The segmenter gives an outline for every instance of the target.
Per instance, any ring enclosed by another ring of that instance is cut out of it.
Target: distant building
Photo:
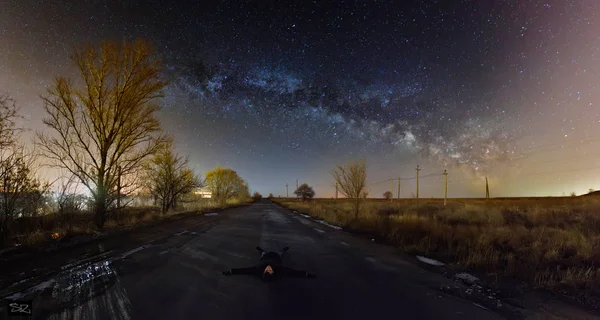
[[[194,191],[194,194],[197,195],[201,196],[203,198],[210,198],[212,197],[212,193],[208,187],[202,187],[204,188],[199,188]]]

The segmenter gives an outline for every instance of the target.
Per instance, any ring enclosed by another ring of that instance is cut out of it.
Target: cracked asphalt
[[[133,245],[124,243],[120,251],[117,246],[94,259],[88,259],[80,263],[71,263],[29,289],[10,293],[9,299],[34,299],[34,319],[372,319],[378,317],[391,317],[405,319],[501,319],[505,317],[472,302],[446,293],[439,288],[453,285],[453,281],[439,274],[426,270],[403,258],[392,249],[349,234],[278,206],[266,199],[252,205],[223,211],[210,225],[182,221],[161,233],[156,232]],[[267,284],[248,276],[223,276],[221,272],[230,268],[250,266],[258,261],[257,245],[274,251],[289,245],[290,250],[284,261],[287,266],[316,273],[317,279],[284,279],[279,282]]]

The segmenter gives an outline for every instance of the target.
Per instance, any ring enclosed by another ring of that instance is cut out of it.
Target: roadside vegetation
[[[188,159],[175,151],[176,141],[166,133],[156,117],[167,80],[162,77],[163,66],[160,57],[156,56],[150,44],[142,40],[116,42],[107,41],[75,51],[71,58],[79,75],[74,79],[57,76],[39,103],[43,106],[45,130],[37,133],[33,142],[24,143],[21,133],[27,129],[17,126],[21,119],[17,103],[7,94],[0,91],[0,249],[24,245],[35,245],[79,235],[88,235],[115,229],[142,226],[182,213],[198,213],[252,202],[247,183],[232,169],[219,167],[207,172],[204,178],[189,166]],[[40,171],[59,172],[59,178],[51,182],[41,179]]]
[[[340,166],[333,178],[338,184],[345,183],[339,168],[344,168],[346,172],[355,172],[354,178],[345,178],[354,188],[347,189],[354,198],[334,199],[315,199],[308,201],[286,198],[273,198],[277,203],[357,233],[364,234],[395,246],[409,253],[421,254],[496,278],[509,277],[525,281],[536,287],[559,290],[568,289],[600,297],[600,196],[531,198],[479,199],[449,199],[445,207],[442,199],[392,199],[388,193],[382,199],[360,199],[363,171],[359,168],[348,170],[349,166]]]
[[[273,200],[285,206],[348,229],[375,237],[412,253],[424,254],[446,262],[455,263],[465,268],[483,271],[492,276],[509,276],[530,282],[536,286],[548,288],[566,287],[589,290],[600,296],[600,199],[584,198],[549,198],[513,200],[501,200],[451,199],[445,207],[442,200],[424,199],[379,200],[367,199],[363,204],[355,220],[355,201],[346,199],[317,199],[307,202],[294,199],[274,198]]]

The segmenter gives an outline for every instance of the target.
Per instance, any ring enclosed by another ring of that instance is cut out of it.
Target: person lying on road
[[[298,270],[283,266],[283,257],[285,253],[290,248],[286,247],[280,252],[267,252],[257,246],[256,248],[261,254],[260,259],[258,264],[254,266],[243,268],[235,268],[223,272],[223,275],[242,275],[240,274],[259,276],[264,282],[273,281],[280,277],[286,276],[293,277],[300,277],[315,278],[317,275],[302,270]]]

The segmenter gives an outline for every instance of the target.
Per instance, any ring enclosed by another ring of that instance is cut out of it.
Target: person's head
[[[267,282],[270,281],[274,280],[274,276],[275,277],[273,268],[269,265],[267,265],[263,271],[262,279]]]

